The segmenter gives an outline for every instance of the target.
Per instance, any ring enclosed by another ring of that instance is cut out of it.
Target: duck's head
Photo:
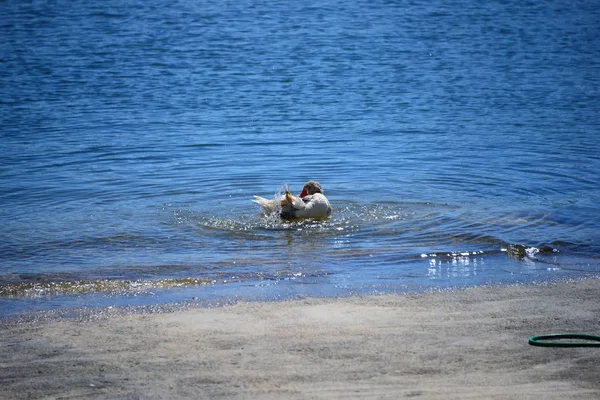
[[[310,181],[305,184],[301,193],[301,194],[298,196],[302,198],[308,195],[312,195],[316,193],[320,193],[323,194],[323,191],[319,182],[314,181]]]

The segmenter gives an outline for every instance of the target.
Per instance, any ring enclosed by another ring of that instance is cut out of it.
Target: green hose
[[[549,334],[547,335],[540,335],[531,337],[529,340],[529,345],[548,347],[600,347],[600,336],[585,334]],[[581,342],[565,341],[561,341],[561,339],[574,339],[587,340]]]

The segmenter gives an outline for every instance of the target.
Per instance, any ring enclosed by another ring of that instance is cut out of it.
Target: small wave
[[[244,282],[248,283],[266,281],[297,281],[301,284],[303,280],[318,278],[329,275],[328,271],[316,271],[308,272],[287,270],[271,271],[273,272],[218,273],[212,277],[202,278],[192,277],[170,278],[147,280],[149,279],[133,280],[110,279],[86,280],[50,280],[37,276],[31,277],[36,281],[28,280],[16,281],[18,277],[5,276],[0,278],[0,297],[17,298],[31,298],[47,296],[96,294],[100,293],[121,296],[143,294],[153,294],[152,291],[226,284]]]
[[[421,254],[421,258],[448,258],[467,257],[481,255],[497,253],[493,251],[465,251],[463,252],[443,252],[425,253]]]
[[[523,259],[527,258],[539,261],[535,256],[539,254],[548,254],[559,253],[559,250],[550,246],[531,247],[519,244],[510,244],[505,247],[502,247],[498,250],[459,251],[445,251],[425,253],[421,253],[421,258],[451,259],[464,257],[483,256],[501,253],[505,253],[510,257],[518,259]]]
[[[91,280],[69,281],[37,282],[21,282],[0,284],[0,296],[5,297],[35,297],[57,295],[66,295],[96,293],[139,293],[151,290],[206,285],[215,283],[211,280],[196,278],[175,278],[171,279],[149,280],[138,280],[134,281],[122,280]]]
[[[550,246],[528,247],[524,245],[518,244],[509,244],[506,248],[502,248],[501,251],[505,252],[511,257],[519,259],[529,258],[530,259],[537,259],[535,256],[538,254],[548,254],[557,253],[560,251]]]

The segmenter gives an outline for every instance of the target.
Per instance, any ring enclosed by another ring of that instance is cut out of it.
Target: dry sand
[[[600,333],[600,281],[591,279],[577,282],[535,286],[479,288],[449,293],[396,295],[335,299],[316,299],[268,303],[243,303],[220,308],[198,309],[162,314],[117,316],[101,320],[81,321],[61,319],[49,322],[5,326],[0,329],[0,399],[18,398],[213,399],[348,399],[413,398],[436,399],[600,399],[600,348],[549,348],[529,346],[528,337],[537,334],[563,332]]]

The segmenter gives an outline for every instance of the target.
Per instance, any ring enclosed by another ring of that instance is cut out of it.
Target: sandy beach
[[[265,303],[243,303],[217,308],[201,308],[169,313],[145,315],[122,315],[94,320],[62,319],[51,321],[3,326],[0,331],[0,399],[70,398],[129,399],[225,398],[230,399],[379,399],[414,398],[437,399],[595,399],[600,398],[600,348],[550,348],[530,346],[527,338],[537,334],[567,332],[600,334],[600,281],[591,279],[550,285],[478,288],[455,292],[303,300]]]

